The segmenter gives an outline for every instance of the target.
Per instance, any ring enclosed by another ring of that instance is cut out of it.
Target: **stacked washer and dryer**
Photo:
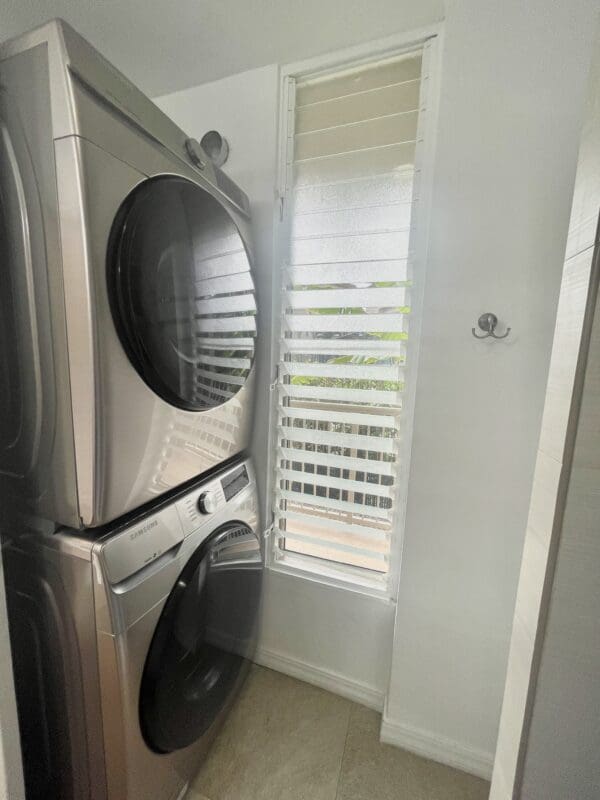
[[[243,678],[255,644],[262,566],[255,478],[245,451],[252,425],[253,363],[256,328],[248,199],[241,190],[207,159],[203,151],[66,24],[56,21],[0,47],[0,487],[3,548],[20,726],[28,800],[173,800],[183,795]]]

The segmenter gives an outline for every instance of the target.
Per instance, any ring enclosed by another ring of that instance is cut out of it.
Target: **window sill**
[[[390,605],[395,605],[395,599],[390,594],[389,588],[385,580],[370,579],[366,577],[350,573],[345,577],[343,568],[329,568],[324,565],[313,565],[307,566],[305,560],[290,554],[276,561],[272,560],[266,564],[266,568],[270,571],[297,578],[376,599]]]

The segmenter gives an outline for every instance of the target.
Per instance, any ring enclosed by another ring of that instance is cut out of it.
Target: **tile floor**
[[[348,700],[270,670],[254,666],[240,697],[185,800],[487,800],[489,789],[487,782],[379,742],[380,715]]]

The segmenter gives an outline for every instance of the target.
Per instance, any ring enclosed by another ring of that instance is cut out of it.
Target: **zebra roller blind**
[[[410,237],[422,87],[423,50],[334,75],[298,82],[291,89],[286,188],[289,248],[282,275],[282,324],[277,393],[276,487],[274,517],[274,560],[310,570],[339,571],[343,577],[385,585],[396,506],[402,405],[411,301]]]

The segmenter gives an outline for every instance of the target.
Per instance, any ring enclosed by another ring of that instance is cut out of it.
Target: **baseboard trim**
[[[474,775],[487,780],[491,779],[493,764],[493,755],[489,753],[462,745],[453,740],[389,719],[384,709],[381,731],[381,741],[398,747],[416,754]]]
[[[384,697],[383,693],[368,685],[348,678],[332,670],[325,669],[268,649],[258,648],[254,660],[257,664],[269,668],[331,692],[378,711],[383,711]]]
[[[453,740],[389,719],[384,708],[384,694],[371,686],[348,678],[332,670],[325,669],[266,648],[258,648],[254,659],[255,663],[339,695],[377,711],[383,712],[381,732],[381,741],[487,780],[491,779],[494,758],[492,754],[462,745]]]

